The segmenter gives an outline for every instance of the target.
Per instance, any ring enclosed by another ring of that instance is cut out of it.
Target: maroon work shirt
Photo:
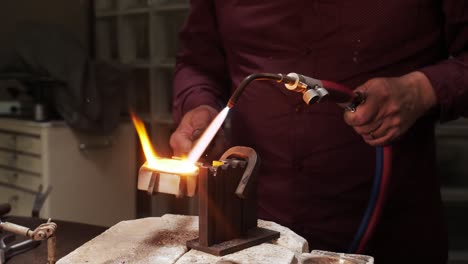
[[[465,0],[440,1],[432,0],[363,0],[353,1],[321,0],[192,0],[190,15],[181,34],[182,48],[178,55],[174,84],[174,115],[177,121],[186,112],[201,104],[206,104],[219,108],[225,105],[225,99],[247,75],[260,72],[284,73],[295,72],[321,79],[335,81],[353,88],[371,78],[398,76],[417,70],[425,73],[435,89],[439,104],[435,112],[440,120],[450,120],[467,113],[468,92],[467,55],[464,49],[468,43],[468,6]],[[262,162],[259,178],[259,216],[287,226],[308,239],[311,249],[346,251],[358,227],[368,200],[375,167],[375,149],[366,144],[343,120],[343,110],[331,102],[308,106],[302,102],[300,94],[291,92],[274,82],[261,81],[252,83],[241,96],[236,107],[231,110],[233,144],[253,147],[260,155]],[[388,199],[372,240],[365,251],[376,257],[377,263],[409,263],[411,256],[417,256],[413,263],[446,263],[447,241],[436,169],[434,137],[434,117],[422,117],[398,142],[393,143],[393,165]]]

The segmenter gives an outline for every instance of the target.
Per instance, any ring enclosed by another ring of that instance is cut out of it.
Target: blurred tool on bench
[[[57,228],[57,224],[53,223],[50,218],[46,223],[39,225],[36,229],[32,230],[30,228],[8,222],[4,222],[2,219],[11,209],[10,204],[0,204],[0,264],[6,263],[6,261],[14,256],[27,251],[36,247],[40,244],[42,240],[47,240],[47,263],[51,264],[56,262],[55,254],[56,242],[55,232]],[[12,244],[15,240],[15,235],[18,235],[30,238],[27,240]],[[8,233],[3,234],[4,230]]]

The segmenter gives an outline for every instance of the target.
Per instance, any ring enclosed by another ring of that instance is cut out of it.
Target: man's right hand
[[[170,141],[170,145],[173,150],[175,156],[182,157],[187,155],[194,145],[194,144],[218,113],[216,109],[207,105],[202,105],[193,109],[185,114],[176,130],[171,136]],[[221,128],[211,144],[215,144],[210,151],[210,156],[216,158],[224,152],[225,144],[224,134]]]

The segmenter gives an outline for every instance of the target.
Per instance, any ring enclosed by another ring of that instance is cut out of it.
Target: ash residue
[[[145,238],[143,242],[148,245],[168,246],[171,245],[184,245],[187,240],[195,239],[198,235],[198,222],[196,217],[191,217],[176,215],[166,215],[161,218],[163,228],[154,231]]]
[[[143,242],[148,245],[156,245],[160,246],[162,245],[166,246],[173,245],[185,245],[185,241],[189,240],[194,239],[198,236],[198,231],[192,231],[182,230],[178,231],[170,230],[160,230],[156,232],[151,236],[147,237]]]

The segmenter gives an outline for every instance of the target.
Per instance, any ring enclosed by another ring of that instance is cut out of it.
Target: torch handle
[[[10,232],[14,234],[20,235],[24,236],[29,237],[28,233],[30,232],[30,229],[26,227],[11,223],[7,222],[0,222],[0,230],[2,230]]]

